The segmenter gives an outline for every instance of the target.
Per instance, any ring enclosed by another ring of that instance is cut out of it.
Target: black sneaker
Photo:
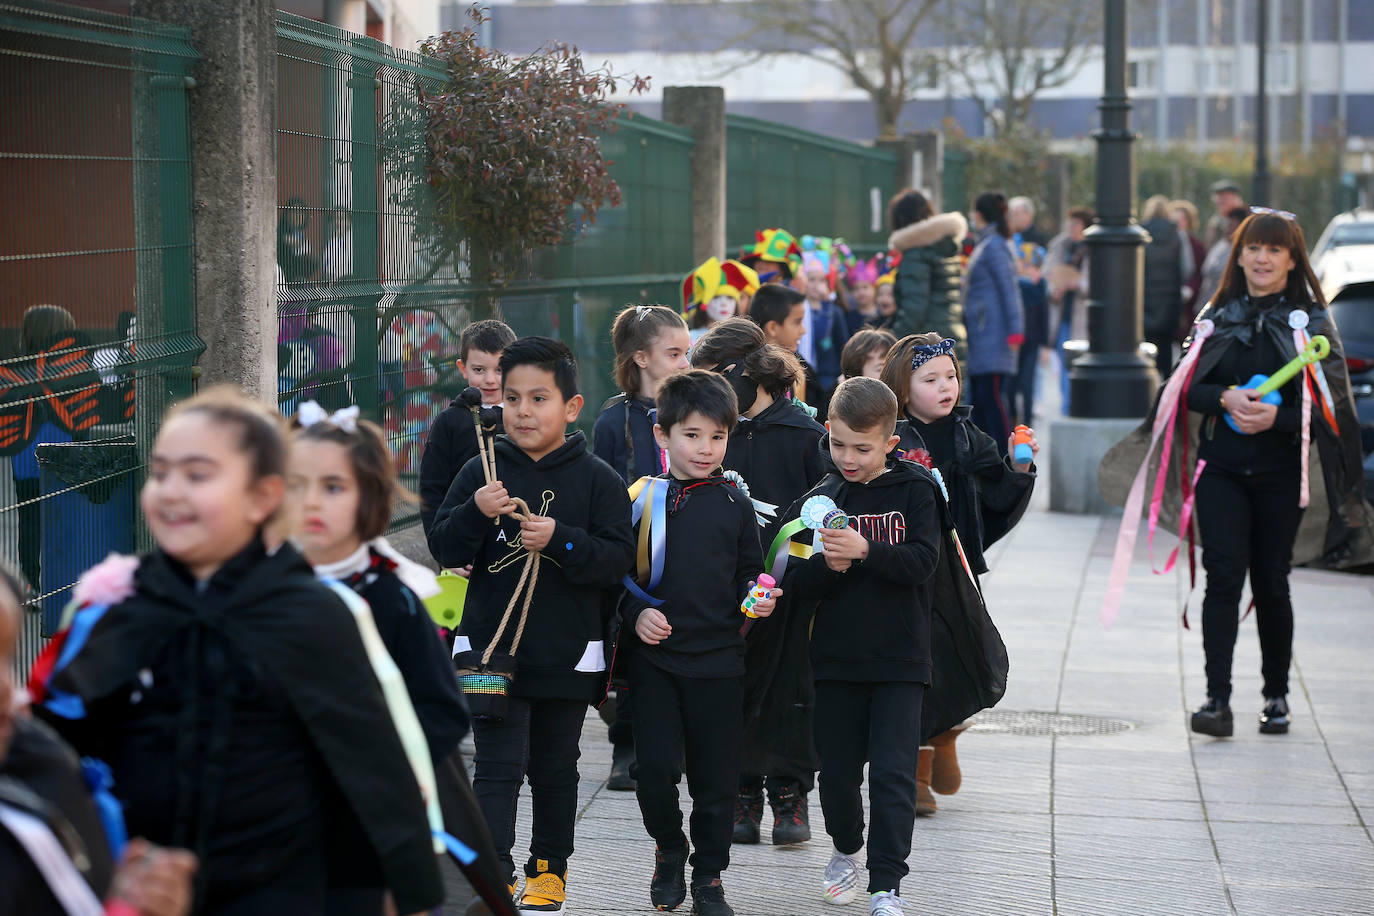
[[[1218,702],[1215,698],[1209,697],[1206,703],[1191,716],[1191,730],[1197,733],[1217,737],[1232,737],[1234,730],[1233,716],[1229,705]]]
[[[793,845],[807,842],[811,837],[806,798],[798,783],[787,783],[770,791],[770,800],[775,818],[772,834],[772,845]]]
[[[613,756],[611,769],[607,782],[607,789],[617,791],[634,791],[636,787],[636,781],[632,775],[631,768],[635,762],[635,752],[633,746],[614,745],[613,750]]]
[[[725,900],[721,879],[717,876],[708,883],[699,884],[694,882],[691,888],[691,892],[694,906],[693,911],[696,916],[735,916],[734,911]]]
[[[760,787],[753,790],[743,790],[736,796],[732,843],[741,844],[759,844],[763,804],[763,791]]]
[[[1267,697],[1264,707],[1259,716],[1259,732],[1265,734],[1285,734],[1289,731],[1290,719],[1290,711],[1285,697]]]
[[[652,905],[661,911],[672,911],[683,902],[687,893],[685,874],[685,867],[689,851],[684,838],[684,843],[681,847],[665,851],[656,846],[654,871],[650,886],[650,898]]]

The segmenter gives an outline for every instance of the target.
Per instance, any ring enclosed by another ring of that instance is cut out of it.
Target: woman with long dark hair
[[[1294,621],[1288,577],[1308,495],[1308,443],[1314,443],[1326,494],[1328,518],[1318,556],[1329,565],[1345,565],[1366,546],[1362,530],[1369,523],[1359,489],[1361,478],[1359,434],[1339,337],[1309,263],[1302,231],[1292,213],[1253,207],[1237,229],[1221,284],[1184,348],[1202,348],[1175,371],[1192,372],[1181,393],[1189,410],[1203,414],[1197,458],[1205,463],[1196,488],[1196,507],[1207,579],[1202,614],[1208,698],[1191,719],[1192,731],[1223,738],[1233,733],[1231,668],[1241,612],[1242,588],[1249,574],[1262,657],[1263,707],[1258,719],[1261,734],[1286,734],[1291,723],[1287,696]],[[1330,342],[1330,354],[1280,387],[1281,404],[1265,403],[1249,384],[1255,375],[1273,375],[1319,334]]]
[[[1004,397],[1007,379],[1016,373],[1018,351],[1024,340],[1024,314],[1017,280],[1016,259],[1010,240],[1006,198],[999,192],[985,192],[976,199],[971,223],[976,232],[977,243],[969,258],[964,277],[964,321],[968,337],[967,371],[973,422],[993,438],[1003,455],[1011,430]]]

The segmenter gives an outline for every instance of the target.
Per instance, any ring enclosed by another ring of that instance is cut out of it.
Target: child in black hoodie
[[[737,420],[737,400],[728,383],[718,374],[695,370],[668,377],[659,391],[656,440],[668,455],[669,473],[646,482],[641,526],[651,525],[657,513],[648,506],[663,502],[664,546],[660,568],[641,578],[625,599],[623,620],[638,636],[628,665],[638,752],[637,794],[646,829],[656,841],[656,866],[650,889],[651,903],[660,910],[672,910],[685,899],[684,868],[688,852],[677,791],[685,745],[688,782],[692,798],[692,894],[696,913],[706,916],[734,916],[724,897],[719,875],[728,865],[742,726],[744,652],[739,606],[763,568],[757,526],[751,500],[718,472],[729,432]],[[773,595],[752,606],[757,617],[767,617],[773,611]],[[702,563],[703,551],[709,551],[710,563]]]
[[[815,737],[820,759],[820,794],[826,828],[836,845],[821,886],[824,898],[835,904],[847,903],[857,894],[859,862],[855,857],[865,840],[861,790],[864,763],[869,763],[870,823],[868,865],[871,914],[900,916],[899,882],[906,873],[915,816],[915,774],[923,695],[931,674],[931,579],[941,555],[937,484],[929,471],[894,457],[897,400],[880,381],[855,377],[838,386],[829,404],[829,451],[835,468],[818,486],[788,509],[787,518],[799,518],[806,497],[828,495],[849,517],[847,528],[822,530],[813,556],[788,570],[786,589],[815,601],[810,654],[816,683]]]
[[[563,913],[567,860],[572,851],[577,798],[579,742],[587,704],[604,688],[603,606],[634,560],[629,501],[621,479],[608,465],[588,452],[583,434],[563,435],[582,407],[575,360],[566,344],[544,337],[529,337],[508,345],[501,358],[506,436],[495,445],[496,480],[486,484],[480,458],[469,461],[452,484],[429,534],[429,547],[442,566],[474,565],[454,653],[483,652],[495,634],[520,581],[527,552],[540,553],[535,590],[517,653],[510,653],[518,627],[507,626],[497,647],[516,656],[517,665],[504,718],[474,721],[476,749],[474,787],[505,867],[512,871],[516,805],[522,781],[528,777],[534,800],[534,824],[520,909],[543,913]],[[521,497],[532,515],[519,523],[509,516],[518,509],[512,498]]]
[[[784,520],[779,513],[826,475],[820,444],[825,429],[787,395],[801,377],[801,365],[796,355],[766,341],[763,331],[751,319],[731,318],[715,323],[692,350],[693,365],[722,373],[736,391],[742,417],[730,436],[723,465],[743,478],[754,501],[773,506],[772,517],[762,530],[761,544],[767,545]],[[814,757],[810,742],[811,676],[806,664],[806,631],[792,627],[785,614],[764,625],[754,625],[747,636],[746,728],[739,796],[736,802],[734,843],[759,843],[765,773],[774,816],[773,845],[791,845],[811,839],[806,798],[814,782]],[[773,717],[773,710],[788,718],[788,723],[766,722],[765,727],[799,739],[793,744],[758,741],[758,726],[763,717]]]
[[[421,458],[420,474],[421,522],[427,536],[432,527],[435,516],[457,474],[468,461],[479,453],[478,434],[470,407],[456,397],[433,421]],[[458,368],[468,385],[481,391],[483,406],[499,407],[503,400],[499,361],[505,347],[516,339],[514,331],[500,320],[487,319],[471,323],[460,334]],[[503,431],[499,420],[495,432]]]
[[[1029,502],[1036,479],[1035,463],[1016,463],[1014,449],[1009,438],[1005,457],[995,441],[971,420],[971,407],[959,406],[961,375],[956,342],[935,332],[904,336],[889,352],[881,377],[898,399],[900,418],[897,423],[898,455],[941,473],[948,496],[948,501],[968,564],[975,576],[989,572],[983,553],[1020,520]],[[918,814],[933,815],[938,807],[933,793],[955,794],[962,783],[955,742],[966,726],[962,724],[931,738],[929,745],[921,747],[918,765]],[[1039,447],[1032,430],[1032,460]]]

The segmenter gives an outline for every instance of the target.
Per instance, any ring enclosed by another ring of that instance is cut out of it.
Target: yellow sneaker
[[[566,900],[565,876],[544,872],[532,877],[527,877],[517,908],[520,913],[555,914],[563,914]]]

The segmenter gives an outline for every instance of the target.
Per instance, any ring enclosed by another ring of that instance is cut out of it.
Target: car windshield
[[[1374,222],[1359,222],[1337,227],[1333,232],[1330,244],[1334,247],[1354,245],[1369,245],[1374,244]]]

